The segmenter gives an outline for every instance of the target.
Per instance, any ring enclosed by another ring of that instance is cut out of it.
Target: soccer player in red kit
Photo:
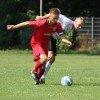
[[[31,41],[31,46],[33,51],[34,57],[34,61],[36,61],[36,64],[32,72],[33,78],[34,76],[35,83],[36,85],[39,84],[39,80],[44,72],[45,70],[45,65],[47,60],[48,52],[48,48],[50,39],[53,33],[54,34],[55,32],[59,32],[57,33],[62,34],[63,32],[62,28],[59,22],[57,21],[59,17],[60,11],[58,8],[53,8],[51,9],[50,10],[50,15],[49,19],[47,19],[36,21],[28,21],[20,23],[16,25],[7,25],[7,29],[11,30],[26,26],[28,25],[32,27],[33,28],[35,28]],[[70,45],[71,45],[71,42],[67,40],[62,36],[62,40],[63,38],[65,42],[66,43]]]

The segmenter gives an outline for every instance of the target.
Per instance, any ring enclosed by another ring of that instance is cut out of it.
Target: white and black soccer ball
[[[63,76],[61,79],[61,85],[71,86],[73,83],[73,79],[69,76]]]

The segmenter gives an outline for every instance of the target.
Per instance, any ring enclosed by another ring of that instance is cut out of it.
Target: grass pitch
[[[31,69],[34,67],[35,63],[34,61],[33,63],[33,55],[30,53],[24,53],[6,52],[6,53],[1,51],[0,54],[0,100],[100,100],[100,56],[80,55],[75,55],[77,54],[72,55],[58,54],[56,58],[56,62],[52,65],[52,67],[49,72],[46,78],[46,84],[44,85],[35,85],[30,73]],[[72,86],[62,86],[60,83],[61,78],[66,75],[68,75],[72,77],[74,82]]]

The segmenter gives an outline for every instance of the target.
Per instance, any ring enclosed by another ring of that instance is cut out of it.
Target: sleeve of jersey
[[[57,32],[59,36],[63,35],[64,34],[64,30],[62,29],[61,24],[58,24]]]
[[[44,22],[40,20],[41,21],[30,21],[29,26],[33,27],[34,28],[41,26],[45,23]]]
[[[61,36],[65,33],[64,32],[63,30],[60,32],[58,32],[58,35]]]

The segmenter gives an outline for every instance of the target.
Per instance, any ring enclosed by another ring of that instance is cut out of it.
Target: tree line
[[[32,32],[35,30],[28,27],[26,27],[11,31],[7,30],[6,27],[7,24],[17,24],[24,21],[30,20],[34,20],[36,16],[40,14],[40,0],[1,0],[0,7],[0,49],[8,49],[15,48],[26,49],[26,48],[30,49],[30,42],[32,34]],[[56,7],[60,9],[62,14],[69,17],[75,17],[79,16],[88,17],[94,16],[92,17],[99,17],[100,15],[99,11],[100,7],[100,5],[99,7],[100,1],[98,0],[43,0],[43,16],[46,12],[47,14],[50,8]]]

